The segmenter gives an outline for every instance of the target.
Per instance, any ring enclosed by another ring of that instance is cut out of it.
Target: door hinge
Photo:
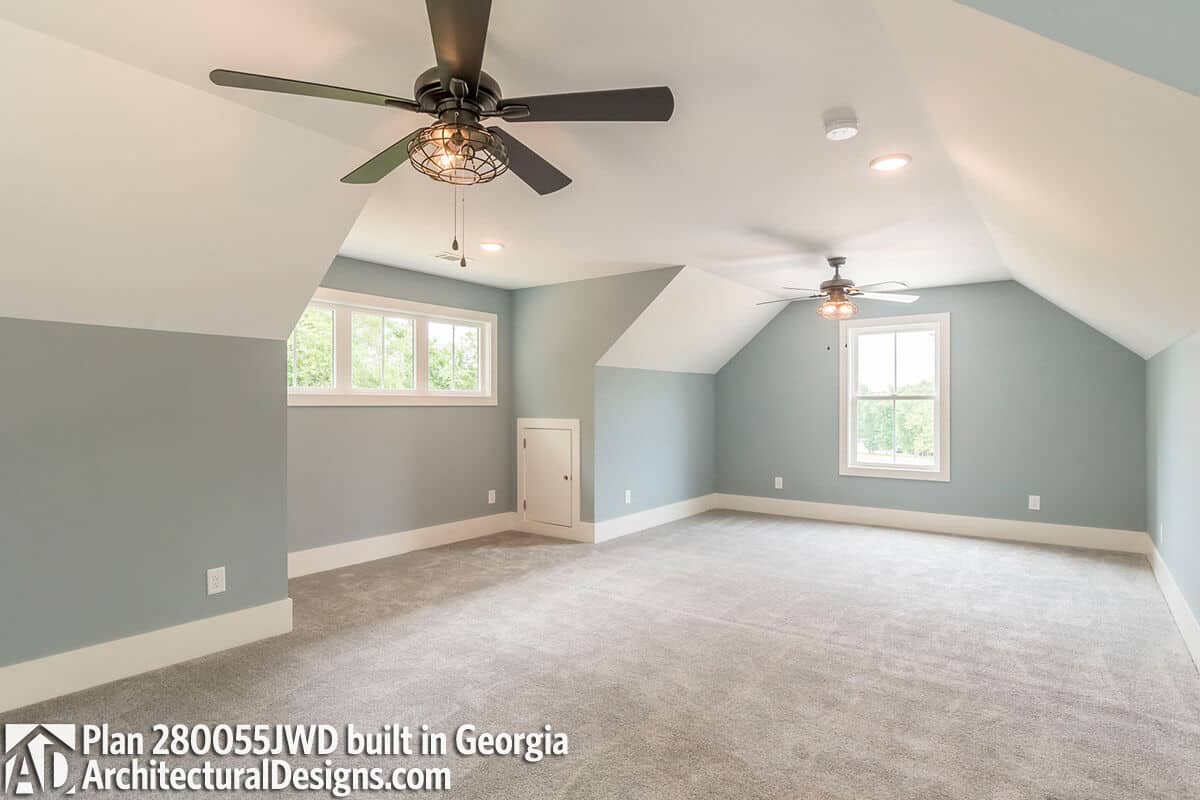
[[[522,506],[523,510],[526,510],[527,508],[527,501],[525,500],[522,501]]]
[[[527,439],[523,438],[522,447],[523,449],[527,448]]]

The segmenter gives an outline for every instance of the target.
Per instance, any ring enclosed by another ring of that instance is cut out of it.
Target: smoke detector
[[[855,112],[849,108],[835,108],[828,111],[823,115],[826,138],[831,141],[846,141],[856,136],[859,132],[859,124]]]

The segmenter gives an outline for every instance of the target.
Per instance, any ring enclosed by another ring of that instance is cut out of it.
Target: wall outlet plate
[[[496,490],[493,489],[488,491],[487,500],[488,504],[496,504]]]
[[[624,493],[624,500],[625,504],[631,504],[632,500],[632,495],[631,490],[627,489]]]
[[[774,489],[783,489],[783,478],[778,476],[774,478]]]
[[[226,568],[222,566],[207,570],[207,594],[210,596],[226,592]]]
[[[1028,509],[1034,511],[1041,511],[1041,499],[1040,495],[1028,495]]]

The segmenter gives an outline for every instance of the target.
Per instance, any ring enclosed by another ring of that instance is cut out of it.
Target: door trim
[[[580,515],[580,423],[578,419],[528,418],[517,418],[517,502],[516,517],[521,530],[548,536],[591,542],[591,532],[582,530]],[[569,430],[571,434],[572,463],[571,512],[572,525],[560,526],[527,519],[525,507],[525,449],[523,445],[524,434],[527,429]]]

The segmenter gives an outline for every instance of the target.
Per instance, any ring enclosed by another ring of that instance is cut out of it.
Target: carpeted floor
[[[1135,800],[1200,798],[1200,680],[1144,558],[716,511],[595,547],[511,533],[294,580],[296,631],[292,634],[6,715],[5,721],[107,722],[115,729],[148,731],[154,723],[329,723],[373,730],[389,722],[449,729],[470,722],[484,730],[535,731],[545,724],[570,735],[570,755],[531,764],[512,758],[407,759],[405,763],[450,765],[453,798],[738,798]],[[396,759],[340,759],[338,764],[394,767]]]

